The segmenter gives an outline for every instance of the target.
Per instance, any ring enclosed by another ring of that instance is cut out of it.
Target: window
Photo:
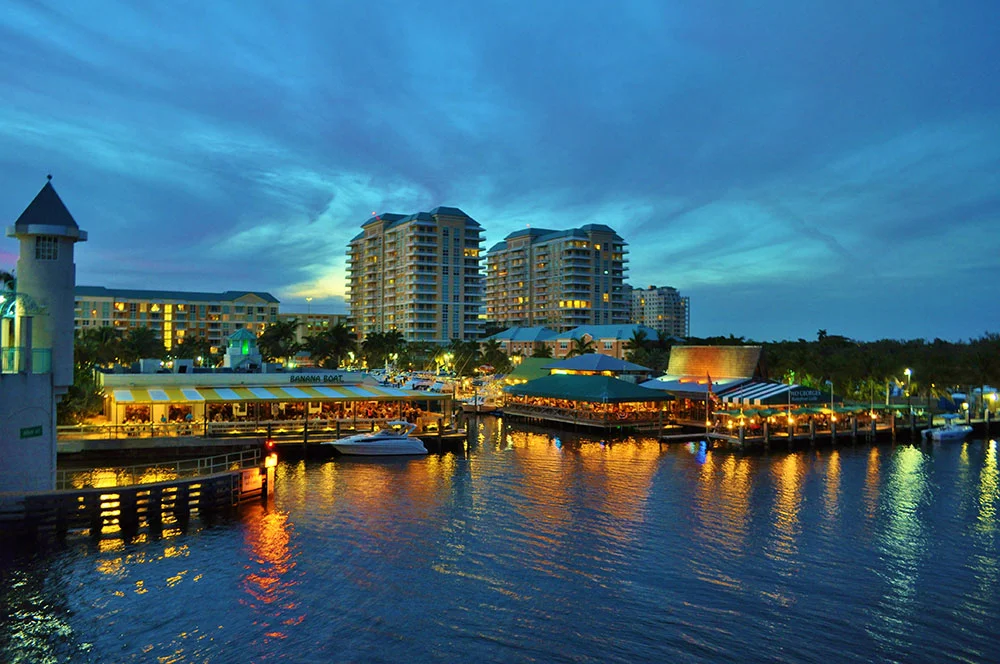
[[[35,255],[35,260],[58,260],[58,239],[53,236],[36,236]]]

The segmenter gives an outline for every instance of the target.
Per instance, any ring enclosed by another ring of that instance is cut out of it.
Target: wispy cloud
[[[507,3],[284,6],[263,2],[223,2],[182,6],[12,1],[0,26],[0,57],[19,66],[0,69],[5,102],[0,116],[0,214],[15,219],[48,173],[91,240],[78,251],[79,282],[154,288],[250,288],[270,290],[289,304],[313,296],[313,305],[343,306],[345,245],[372,211],[414,212],[440,205],[460,206],[486,227],[487,247],[524,225],[556,228],[605,222],[631,242],[631,282],[676,285],[693,297],[693,331],[768,337],[812,335],[816,326],[855,336],[948,336],[1000,325],[970,303],[987,297],[986,287],[971,278],[958,290],[950,282],[956,268],[990,275],[1000,267],[1000,234],[996,233],[1000,156],[1000,76],[993,64],[1000,5],[969,2],[914,8],[901,0],[858,9],[840,2],[666,5],[656,2],[524,7]],[[875,291],[894,301],[915,301],[947,296],[965,318],[944,320],[850,298]],[[801,303],[795,307],[778,304],[791,295]]]

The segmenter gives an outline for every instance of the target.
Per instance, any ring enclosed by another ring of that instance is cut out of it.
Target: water
[[[281,463],[270,509],[250,506],[237,519],[155,541],[130,544],[75,542],[62,550],[5,560],[0,591],[7,612],[0,633],[0,662],[232,662],[463,661],[592,662],[1000,662],[998,509],[1000,490],[996,443],[977,441],[920,447],[877,445],[748,456],[644,440],[603,442],[495,429],[489,424],[466,458],[450,454],[417,459]]]

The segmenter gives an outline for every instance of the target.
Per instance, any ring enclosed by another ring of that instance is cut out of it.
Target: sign
[[[291,375],[289,383],[343,383],[343,374],[320,374],[318,375]]]
[[[43,426],[39,424],[38,426],[28,427],[20,429],[20,438],[22,439],[35,437],[39,437],[43,435]]]
[[[822,402],[824,398],[829,396],[829,393],[825,393],[815,389],[803,388],[803,389],[790,390],[791,402],[796,404],[803,403],[815,403]]]

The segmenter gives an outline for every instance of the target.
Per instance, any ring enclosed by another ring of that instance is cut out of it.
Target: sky
[[[266,290],[280,299],[282,311],[344,311],[346,246],[372,212],[412,213],[443,205],[459,207],[485,227],[485,249],[524,226],[560,229],[601,222],[614,228],[630,244],[628,278],[635,287],[672,285],[691,298],[691,335],[737,335],[762,341],[816,337],[818,329],[860,340],[917,338],[959,340],[1000,331],[1000,56],[1000,2],[949,0],[744,0],[637,1],[282,3],[260,0],[154,3],[5,1],[0,23],[0,219],[10,226],[52,173],[54,186],[90,240],[76,247],[78,285],[207,291]],[[17,243],[1,238],[0,268],[13,269]]]

